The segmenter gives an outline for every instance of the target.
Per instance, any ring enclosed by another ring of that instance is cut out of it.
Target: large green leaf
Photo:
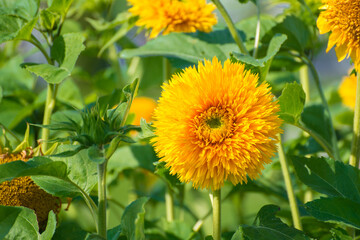
[[[305,94],[303,90],[302,86],[294,82],[295,83],[290,83],[286,84],[284,88],[280,97],[279,96],[280,111],[279,115],[286,123],[293,124],[298,124],[302,112],[304,107],[305,101]]]
[[[65,16],[69,9],[73,1],[74,0],[51,0],[47,3],[51,6],[47,9],[50,11],[60,14],[60,15]]]
[[[52,211],[49,213],[47,226],[44,232],[40,234],[37,219],[34,211],[30,209],[24,207],[4,206],[0,206],[0,238],[4,240],[25,239],[50,240],[55,232],[56,224],[56,215]]]
[[[61,83],[64,79],[70,76],[71,74],[66,68],[58,67],[53,65],[47,64],[36,64],[32,65],[24,65],[25,69],[26,69],[31,72],[38,76],[42,77],[46,82],[53,84],[57,84]]]
[[[80,33],[70,33],[61,35],[54,40],[53,46],[51,49],[51,57],[56,60],[59,64],[60,68],[64,68],[71,73],[80,54],[85,48],[83,44],[85,37]]]
[[[266,56],[260,59],[256,59],[252,56],[246,55],[239,53],[233,53],[232,52],[231,57],[236,60],[246,64],[249,68],[256,72],[260,74],[260,76],[261,80],[265,80],[270,67],[272,61],[275,56],[279,51],[282,45],[285,41],[287,39],[286,35],[282,34],[276,34],[271,40],[268,47],[267,51]]]
[[[0,43],[7,41],[14,40],[29,40],[33,29],[37,21],[37,14],[39,6],[39,0],[18,0],[16,1],[0,0]]]
[[[219,46],[214,44],[210,44],[182,33],[172,33],[167,35],[158,37],[148,42],[144,45],[138,48],[134,49],[126,49],[120,52],[120,58],[131,58],[137,56],[143,57],[156,56],[161,56],[177,58],[193,63],[196,63],[205,59],[212,59],[215,55],[220,60],[226,60],[227,58]]]
[[[267,240],[271,239],[282,240],[290,240],[297,239],[295,240],[307,239],[311,239],[302,232],[294,228],[288,226],[279,219],[274,215],[279,211],[279,207],[272,205],[266,205],[260,209],[257,215],[253,226],[243,225],[239,227],[239,228],[233,236],[231,240],[254,240],[252,239],[261,240]]]
[[[305,209],[306,207],[307,212],[316,218],[323,221],[332,221],[343,223],[350,226],[355,228],[360,229],[360,203],[352,201],[353,200],[342,198],[337,197],[335,198],[323,198],[312,201],[305,204]]]
[[[292,161],[296,172],[301,181],[316,191],[334,197],[340,197],[347,198],[360,203],[360,183],[359,170],[349,165],[343,163],[339,161],[335,161],[331,159],[312,157],[310,158],[294,156],[289,157]]]
[[[144,226],[145,210],[144,206],[149,199],[149,198],[145,197],[141,197],[133,202],[125,208],[124,212],[121,219],[121,225],[122,233],[126,236],[128,240],[145,240]]]

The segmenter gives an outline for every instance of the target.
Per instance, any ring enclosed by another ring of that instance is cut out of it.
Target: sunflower
[[[331,31],[328,43],[327,52],[334,46],[336,45],[335,50],[337,55],[338,61],[341,61],[348,56],[350,56],[355,65],[355,69],[359,69],[360,59],[360,1],[354,0],[323,0],[324,5],[320,8],[326,11],[321,12],[317,21],[317,25],[321,34]]]
[[[227,179],[235,185],[247,181],[247,176],[253,179],[260,175],[263,165],[270,162],[275,150],[278,139],[277,134],[281,132],[280,126],[282,122],[278,117],[279,105],[273,98],[268,83],[258,83],[258,76],[246,71],[244,65],[230,62],[230,60],[225,61],[224,68],[215,56],[212,61],[199,62],[197,68],[193,67],[187,68],[181,73],[173,76],[169,83],[164,83],[163,91],[154,114],[154,124],[156,137],[152,140],[155,148],[161,160],[165,162],[172,175],[177,174],[181,182],[193,182],[194,187],[208,188],[219,190]]]
[[[148,0],[127,0],[131,5],[129,11],[135,16],[139,17],[136,24],[149,30],[151,30],[150,38],[154,38],[162,32],[164,35],[173,32],[194,32],[198,30],[205,32],[210,32],[212,28],[217,22],[216,16],[213,12],[216,7],[212,4],[207,4],[205,0],[158,0],[154,1]]]
[[[136,125],[140,125],[140,121],[142,117],[143,118],[149,123],[152,119],[152,115],[154,110],[156,106],[156,102],[152,98],[144,97],[137,97],[133,99],[129,113],[135,114],[135,118],[132,123],[132,124]]]
[[[48,215],[51,210],[55,213],[59,213],[61,206],[60,199],[49,194],[40,188],[32,181],[30,177],[20,177],[12,180],[0,183],[0,205],[11,206],[21,206],[29,208],[34,210],[37,217],[38,222],[40,230],[41,231],[45,230],[47,223]],[[18,153],[7,153],[2,151],[0,146],[0,164],[11,162],[18,160],[27,161],[31,158],[33,153],[32,149],[24,150]]]
[[[357,78],[355,74],[353,74],[351,75],[343,78],[343,79],[339,87],[339,89],[338,91],[341,98],[343,104],[349,107],[354,110],[355,106],[356,96],[356,90]]]

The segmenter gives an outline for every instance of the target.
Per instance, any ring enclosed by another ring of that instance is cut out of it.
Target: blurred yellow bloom
[[[199,62],[198,67],[187,68],[181,73],[173,76],[169,83],[164,83],[163,91],[154,115],[154,123],[156,136],[153,140],[155,149],[162,161],[166,162],[166,166],[170,168],[170,173],[178,176],[181,182],[193,182],[193,187],[209,188],[216,190],[222,187],[225,180],[231,181],[234,185],[247,181],[247,176],[253,179],[260,175],[263,165],[269,162],[275,151],[278,140],[277,134],[281,132],[280,126],[282,122],[278,117],[279,105],[273,98],[268,83],[258,83],[258,76],[244,69],[244,65],[227,60],[223,67],[215,56],[212,61]]]
[[[359,19],[360,15],[360,1],[356,0],[323,0],[322,12],[321,12],[317,21],[317,25],[321,34],[331,31],[328,43],[327,53],[334,45],[338,60],[341,61],[349,55],[355,64],[355,68],[359,70],[360,58],[360,23]]]
[[[127,0],[131,5],[129,12],[138,17],[137,26],[142,26],[151,31],[150,38],[154,38],[161,33],[165,35],[171,32],[194,32],[197,30],[205,32],[209,32],[212,30],[212,26],[217,23],[217,19],[214,13],[215,5],[206,3],[206,0],[157,0],[153,1],[149,0]]]
[[[152,117],[155,107],[156,109],[156,101],[151,98],[145,97],[137,97],[133,100],[129,113],[135,114],[135,118],[132,124],[136,125],[140,125],[140,121],[142,117],[143,118],[148,122],[152,121]]]
[[[48,215],[51,210],[56,214],[59,213],[61,207],[61,203],[59,198],[55,197],[41,189],[32,181],[30,177],[20,177],[14,179],[10,181],[6,181],[0,184],[0,205],[11,206],[21,206],[29,208],[34,210],[38,221],[40,230],[43,231],[47,224]],[[28,161],[32,156],[32,150],[30,149],[28,150],[24,150],[19,153],[4,153],[0,154],[0,164],[2,164],[18,160]]]
[[[341,98],[343,104],[353,109],[355,108],[356,94],[357,76],[356,78],[355,74],[352,74],[352,75],[344,77],[339,87],[339,89],[338,91]]]

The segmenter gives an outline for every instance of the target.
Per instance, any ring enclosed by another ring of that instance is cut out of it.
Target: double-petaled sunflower
[[[205,32],[210,32],[212,28],[217,22],[216,16],[213,12],[216,7],[212,4],[207,4],[205,0],[158,0],[154,1],[148,0],[127,0],[131,5],[129,11],[134,15],[139,17],[136,24],[151,31],[150,38],[154,38],[161,33],[165,35],[171,32],[194,32],[197,30]]]
[[[55,197],[41,189],[32,181],[30,177],[20,177],[12,180],[0,183],[0,205],[11,206],[21,206],[29,208],[34,210],[37,217],[38,222],[40,230],[43,231],[47,224],[48,215],[51,210],[55,213],[59,213],[61,207],[61,203],[59,198]],[[32,151],[30,148],[17,153],[10,153],[3,151],[0,146],[0,164],[4,164],[10,162],[18,160],[27,161],[32,157]]]
[[[186,69],[181,73],[173,76],[169,83],[163,84],[163,91],[154,114],[154,123],[156,136],[153,140],[155,149],[162,161],[166,162],[166,166],[170,168],[170,173],[179,177],[182,182],[193,182],[193,187],[209,188],[216,190],[220,189],[226,179],[235,185],[242,182],[246,182],[248,175],[252,180],[260,174],[264,164],[269,163],[276,149],[276,144],[278,140],[277,134],[281,132],[280,126],[282,122],[278,117],[279,105],[274,99],[268,84],[258,82],[258,76],[244,70],[244,65],[237,63],[231,63],[230,60],[225,61],[224,68],[215,56],[212,61],[199,62],[198,67],[191,67]]]
[[[317,25],[321,34],[331,31],[328,43],[327,52],[334,46],[337,55],[338,61],[341,61],[348,56],[350,56],[354,63],[357,70],[359,69],[360,63],[360,1],[356,0],[323,0],[322,10],[317,21]]]

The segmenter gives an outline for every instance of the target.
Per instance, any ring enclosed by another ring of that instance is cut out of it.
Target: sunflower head
[[[41,231],[45,230],[47,223],[48,215],[51,210],[56,214],[58,214],[61,207],[61,203],[59,198],[55,197],[41,189],[32,181],[30,177],[20,177],[14,179],[10,181],[6,181],[0,184],[0,205],[11,206],[21,206],[29,208],[34,210],[37,217],[38,222],[40,230]],[[18,160],[27,161],[32,157],[33,153],[32,149],[29,148],[18,153],[4,153],[0,154],[0,164],[2,164]]]
[[[142,117],[143,118],[148,122],[152,121],[152,116],[155,108],[156,106],[156,102],[152,98],[144,97],[137,97],[133,99],[129,113],[135,114],[135,118],[132,124],[136,125],[140,125],[140,121]]]
[[[339,87],[338,91],[341,98],[343,104],[352,109],[356,108],[355,107],[356,95],[356,90],[357,78],[355,74],[352,74],[349,76],[344,77]]]
[[[338,61],[341,61],[348,56],[350,56],[355,65],[355,67],[358,71],[360,64],[360,1],[354,0],[323,0],[323,6],[321,6],[322,12],[321,12],[317,21],[317,25],[321,34],[331,32],[328,43],[327,52],[334,46],[337,55]]]
[[[227,60],[223,67],[215,56],[212,61],[199,62],[198,67],[191,67],[186,69],[181,73],[173,76],[169,83],[163,84],[163,91],[154,115],[154,124],[156,137],[152,139],[155,149],[162,161],[166,162],[166,166],[170,168],[170,173],[178,176],[181,182],[193,182],[193,187],[209,188],[216,190],[222,187],[225,180],[229,180],[235,185],[242,182],[246,182],[248,175],[252,180],[260,174],[264,164],[269,162],[276,149],[277,134],[281,132],[280,126],[282,122],[277,115],[279,108],[278,103],[274,100],[267,83],[258,84],[258,76],[246,71],[244,65]]]
[[[134,16],[138,16],[139,18],[136,24],[151,31],[150,38],[154,38],[161,33],[166,34],[173,32],[194,32],[197,30],[205,32],[210,32],[212,28],[217,22],[216,16],[213,12],[216,7],[212,4],[207,4],[205,0],[158,0],[154,1],[148,0],[128,0],[131,6],[129,10]]]

